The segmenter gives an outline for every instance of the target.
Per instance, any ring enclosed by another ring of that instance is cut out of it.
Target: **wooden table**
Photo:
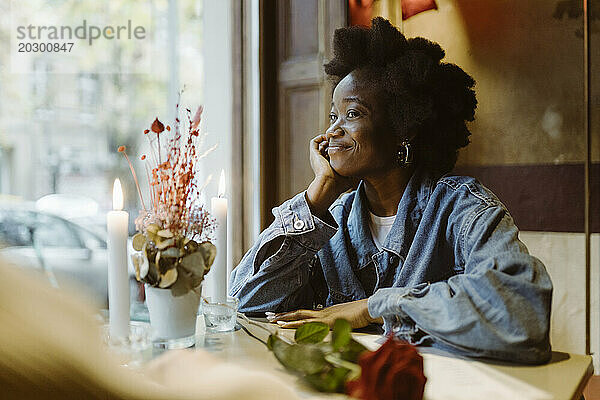
[[[579,400],[586,384],[593,372],[592,360],[590,356],[554,352],[552,359],[548,364],[540,366],[526,366],[476,361],[448,356],[423,349],[424,368],[427,379],[425,400],[467,400],[471,399],[484,400],[552,399]],[[285,370],[260,340],[266,341],[269,333],[256,325],[237,319],[243,329],[226,333],[205,333],[200,315],[196,347],[201,348],[224,360],[250,368],[267,370],[295,387],[302,397],[324,396],[315,392],[299,378]],[[354,333],[354,337],[372,351],[378,347],[382,337],[378,335]],[[258,323],[270,330],[276,330],[285,337],[293,339],[294,330],[278,328],[275,324]],[[326,395],[332,398],[345,398],[339,395]]]

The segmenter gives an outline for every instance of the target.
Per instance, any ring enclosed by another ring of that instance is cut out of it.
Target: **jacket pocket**
[[[344,294],[333,289],[329,289],[329,294],[327,304],[329,306],[336,304],[348,302],[355,300],[354,297],[355,296]]]
[[[367,297],[371,296],[374,292],[378,280],[377,271],[375,267],[374,263],[371,262],[361,269],[355,272],[364,290]]]

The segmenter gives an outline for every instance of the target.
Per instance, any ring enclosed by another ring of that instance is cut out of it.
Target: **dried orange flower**
[[[165,126],[157,117],[152,124],[150,130],[156,134],[147,137],[151,147],[151,156],[148,160],[146,154],[141,156],[141,160],[146,160],[146,173],[149,185],[149,192],[150,208],[145,207],[137,179],[135,179],[143,209],[136,220],[136,229],[144,234],[150,224],[157,224],[162,228],[167,229],[175,235],[199,241],[205,241],[210,239],[214,233],[215,221],[201,200],[201,193],[204,187],[197,184],[196,166],[200,159],[213,150],[216,146],[201,154],[197,153],[196,141],[201,142],[202,136],[197,128],[200,122],[203,107],[199,107],[193,118],[190,110],[186,109],[187,125],[182,133],[180,119],[176,118],[172,128],[170,125]],[[143,134],[150,133],[147,128]],[[170,134],[166,135],[165,128]],[[133,173],[133,168],[130,164]]]
[[[157,120],[159,119],[157,117],[153,123],[152,122],[151,130],[156,133],[159,134],[165,130],[164,126],[161,121]]]
[[[201,121],[201,117],[203,110],[203,106],[199,106],[191,121],[191,130],[195,130],[200,123]]]

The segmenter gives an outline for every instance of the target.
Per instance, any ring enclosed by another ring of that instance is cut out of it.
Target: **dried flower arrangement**
[[[131,170],[143,208],[135,221],[137,233],[133,238],[133,246],[137,253],[132,256],[137,279],[154,287],[170,288],[174,296],[181,296],[198,287],[214,261],[216,254],[216,248],[210,241],[214,233],[216,222],[201,201],[201,194],[208,180],[200,188],[196,183],[196,166],[198,161],[212,151],[214,147],[201,154],[197,154],[197,147],[201,147],[205,135],[199,132],[199,126],[203,109],[199,107],[192,119],[190,110],[186,109],[187,121],[186,132],[182,134],[178,103],[173,133],[170,125],[165,126],[157,117],[149,129],[144,130],[144,135],[149,139],[150,149],[149,157],[142,154],[141,159],[145,164],[149,188],[150,207],[146,207],[135,171],[123,145],[117,150],[124,155]],[[166,147],[164,156],[161,147],[161,139]]]

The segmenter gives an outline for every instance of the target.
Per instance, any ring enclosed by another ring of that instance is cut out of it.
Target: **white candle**
[[[127,338],[129,333],[129,310],[130,306],[129,289],[129,281],[127,263],[128,216],[127,212],[122,210],[123,206],[123,195],[120,181],[116,178],[113,188],[113,211],[108,212],[107,217],[107,224],[108,238],[107,242],[108,264],[109,318],[110,336],[114,338]]]
[[[216,240],[217,253],[215,261],[211,269],[212,279],[211,278],[212,288],[212,293],[214,297],[213,302],[226,302],[227,298],[227,252],[228,243],[227,236],[227,218],[228,200],[224,197],[225,191],[225,177],[224,172],[222,169],[219,185],[219,197],[213,197],[211,200],[211,207],[212,213],[216,220],[217,224],[215,240]]]

